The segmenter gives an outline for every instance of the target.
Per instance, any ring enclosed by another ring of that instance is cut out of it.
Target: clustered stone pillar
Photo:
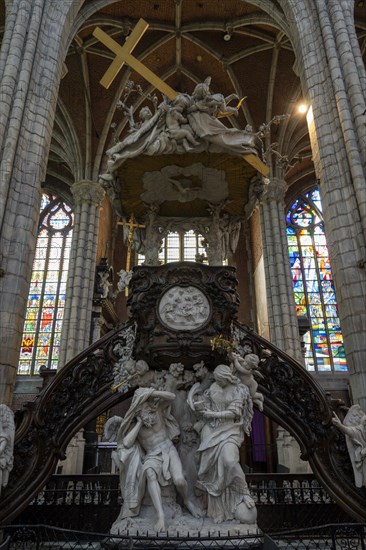
[[[263,248],[266,282],[268,313],[270,336],[271,342],[303,364],[295,303],[292,286],[292,282],[287,243],[284,204],[284,198],[287,186],[284,180],[272,178],[262,199],[261,210],[261,217]]]
[[[337,296],[339,314],[350,378],[353,401],[366,410],[366,247],[366,155],[365,150],[366,116],[366,75],[358,42],[355,33],[353,14],[354,4],[353,0],[315,0],[311,3],[289,0],[284,9],[289,10],[288,19],[292,21],[293,43],[296,51],[304,93],[310,106],[307,118],[315,168],[319,180],[327,240]],[[312,33],[307,32],[311,25]]]
[[[105,192],[99,183],[85,180],[75,183],[72,187],[75,209],[74,228],[70,260],[65,309],[61,338],[59,366],[62,367],[76,355],[86,348],[91,343],[92,314],[97,244],[99,225],[100,205]]]
[[[42,180],[44,181],[63,60],[66,52],[64,37],[75,15],[74,0],[62,2],[50,2],[46,0],[5,0],[6,18],[0,56],[0,259],[1,264],[0,293],[1,358],[0,363],[0,402],[11,404],[17,369],[28,294],[37,235]]]

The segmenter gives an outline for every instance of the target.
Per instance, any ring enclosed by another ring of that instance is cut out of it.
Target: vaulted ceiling
[[[289,183],[314,178],[313,167],[305,116],[298,113],[298,105],[302,98],[300,81],[294,70],[295,57],[281,9],[276,0],[271,0],[271,16],[260,8],[269,0],[252,0],[247,2],[239,0],[105,0],[85,0],[82,10],[91,14],[82,23],[73,38],[65,61],[48,167],[48,180],[68,184],[82,178],[97,179],[105,161],[105,150],[126,131],[127,120],[115,107],[129,79],[142,87],[144,94],[132,93],[128,100],[137,110],[146,100],[146,94],[155,91],[141,76],[125,66],[107,91],[98,83],[114,58],[114,54],[101,44],[92,34],[97,25],[122,45],[141,16],[150,26],[132,53],[175,90],[191,93],[196,83],[202,81],[208,76],[212,77],[211,90],[228,95],[234,92],[240,97],[246,96],[238,118],[231,117],[227,123],[243,127],[249,123],[255,128],[275,115],[290,114],[288,120],[273,128],[270,141],[278,143],[275,148],[291,162],[287,172]],[[363,56],[366,49],[366,3],[358,1],[355,13],[356,25]]]

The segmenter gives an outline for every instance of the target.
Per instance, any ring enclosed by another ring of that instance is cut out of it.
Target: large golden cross
[[[128,222],[120,221],[116,224],[129,228],[127,240],[127,248],[126,267],[124,271],[129,272],[131,268],[131,259],[132,253],[133,237],[135,229],[140,228],[145,228],[146,226],[142,224],[135,223],[135,218],[132,212],[130,218]],[[128,296],[128,288],[126,287],[125,291],[125,295]]]
[[[149,25],[146,21],[140,19],[128,37],[124,45],[120,46],[117,42],[97,26],[92,34],[116,55],[116,57],[103,77],[100,82],[107,90],[125,63],[142,76],[151,84],[171,100],[175,99],[178,93],[132,55],[131,53],[146,31]]]
[[[116,56],[112,63],[100,81],[103,86],[108,89],[125,63],[138,73],[158,90],[171,100],[173,100],[177,97],[178,93],[133,56],[131,53],[146,31],[149,25],[146,21],[141,18],[134,28],[123,46],[119,44],[99,27],[95,28],[93,35],[115,54]],[[250,153],[243,155],[244,159],[264,176],[268,176],[269,172],[269,167],[264,164],[256,155]]]

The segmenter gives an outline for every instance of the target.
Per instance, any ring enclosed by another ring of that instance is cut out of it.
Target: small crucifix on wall
[[[128,228],[127,245],[127,252],[125,272],[129,272],[131,268],[131,258],[132,254],[133,238],[135,229],[140,228],[145,228],[145,225],[136,223],[136,221],[133,213],[131,213],[129,221],[120,221],[116,224]],[[125,295],[128,296],[128,286],[125,290]]]

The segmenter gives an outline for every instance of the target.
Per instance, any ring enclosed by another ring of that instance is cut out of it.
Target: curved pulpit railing
[[[57,373],[49,384],[37,397],[35,402],[27,403],[16,420],[17,425],[14,448],[14,466],[11,472],[8,485],[2,493],[0,500],[0,522],[4,524],[12,521],[40,490],[55,471],[58,460],[65,458],[65,450],[72,437],[88,422],[121,400],[121,393],[113,391],[113,366],[118,361],[113,349],[119,344],[126,346],[126,332],[134,326],[133,322],[127,322],[112,331],[74,358]],[[132,392],[126,392],[123,397],[128,397]]]
[[[356,489],[353,473],[344,435],[332,424],[333,411],[342,415],[346,409],[342,402],[332,400],[300,364],[275,346],[246,327],[235,322],[234,327],[235,338],[241,347],[247,346],[261,358],[260,371],[263,376],[258,388],[264,395],[264,413],[290,432],[298,441],[301,451],[301,458],[309,461],[313,471],[321,484],[344,510],[359,521],[366,521],[366,487]]]
[[[14,468],[11,473],[9,483],[3,492],[0,501],[0,520],[2,524],[11,522],[26,506],[45,484],[54,471],[58,460],[64,457],[66,446],[75,433],[88,422],[120,401],[130,396],[133,388],[125,385],[123,392],[116,392],[113,388],[116,379],[114,367],[118,361],[117,349],[122,352],[132,345],[128,338],[135,325],[130,321],[115,329],[76,357],[58,372],[33,403],[27,405],[18,420],[14,453]],[[366,518],[366,488],[356,489],[353,480],[352,467],[348,456],[344,435],[332,425],[332,402],[304,368],[290,357],[267,341],[239,323],[233,323],[233,336],[241,349],[258,355],[261,359],[259,367],[263,377],[258,389],[264,394],[264,413],[289,431],[299,442],[303,458],[309,460],[315,474],[321,483],[346,512],[361,522]],[[211,359],[207,366],[212,370],[222,358],[217,352],[208,349],[207,354]]]

